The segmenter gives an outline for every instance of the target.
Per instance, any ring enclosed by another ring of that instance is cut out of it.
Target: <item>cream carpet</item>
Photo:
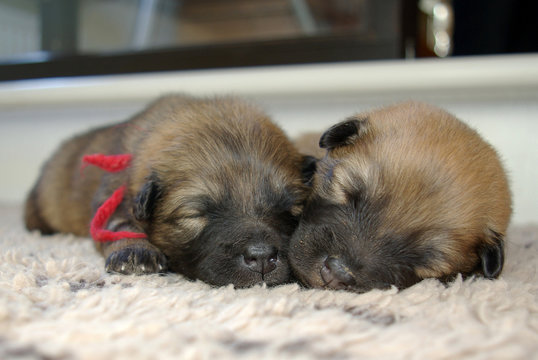
[[[271,288],[261,286],[237,291],[233,287],[213,288],[200,282],[190,282],[178,275],[134,277],[105,274],[103,260],[94,250],[91,240],[65,235],[43,237],[36,233],[27,233],[22,227],[20,207],[0,205],[0,359],[353,359],[538,359],[538,225],[513,227],[508,236],[507,259],[501,279],[494,281],[480,279],[458,280],[446,287],[434,280],[424,281],[406,290],[372,291],[361,295],[335,291],[305,290],[294,284]]]

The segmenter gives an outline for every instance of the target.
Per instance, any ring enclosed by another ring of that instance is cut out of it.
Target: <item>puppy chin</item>
[[[274,271],[270,273],[264,275],[262,279],[257,283],[264,283],[269,286],[274,286],[290,282],[291,280],[291,276],[289,267],[283,265]]]
[[[232,282],[236,288],[247,288],[256,285],[266,284],[268,286],[274,286],[279,285],[290,282],[290,277],[289,270],[285,270],[279,271],[276,270],[268,274],[262,275],[261,273],[249,272],[244,272],[241,275],[234,278],[233,281],[223,281],[213,285],[222,286],[227,285]]]
[[[274,286],[290,282],[291,280],[290,268],[286,263],[279,260],[276,269],[266,274],[238,267],[234,269],[229,269],[229,271],[222,271],[222,269],[206,269],[198,272],[197,276],[192,278],[197,278],[215,286],[224,286],[232,284],[237,288],[246,288],[264,283],[268,286]]]

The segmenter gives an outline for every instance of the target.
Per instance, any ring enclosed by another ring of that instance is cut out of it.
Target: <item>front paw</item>
[[[157,273],[163,273],[167,271],[167,261],[165,255],[157,249],[150,249],[139,246],[129,246],[113,252],[106,258],[105,267],[107,272],[126,274],[143,275]]]

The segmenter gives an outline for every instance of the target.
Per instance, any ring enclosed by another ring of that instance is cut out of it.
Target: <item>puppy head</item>
[[[444,111],[423,104],[407,103],[352,117],[330,128],[321,137],[320,146],[327,149],[327,155],[317,163],[317,170],[313,180],[313,192],[307,203],[299,225],[291,240],[290,261],[297,277],[305,284],[314,287],[343,288],[361,292],[374,288],[383,288],[394,285],[402,289],[428,277],[447,279],[458,273],[469,274],[479,273],[489,278],[497,277],[503,267],[503,237],[510,215],[510,197],[505,175],[495,152],[471,129]]]
[[[200,184],[198,179],[175,189],[159,180],[150,180],[144,186],[138,197],[135,207],[135,214],[140,221],[149,220],[148,232],[152,240],[167,256],[171,270],[185,275],[193,279],[199,279],[214,285],[224,285],[232,283],[240,288],[263,282],[272,285],[286,282],[290,275],[287,256],[289,239],[297,224],[303,195],[291,185],[278,188],[269,183],[248,184],[240,183],[236,173],[221,173],[220,184]],[[265,174],[268,180],[271,174]]]
[[[290,238],[297,225],[308,190],[303,181],[307,182],[308,171],[301,173],[302,164],[308,170],[309,162],[303,159],[280,130],[273,125],[264,117],[248,108],[229,110],[221,106],[218,112],[211,114],[211,108],[205,109],[203,115],[212,117],[211,121],[199,117],[198,121],[182,128],[179,134],[153,164],[153,173],[146,180],[136,199],[134,211],[136,217],[146,224],[145,228],[152,242],[165,253],[171,270],[214,285],[233,284],[240,288],[263,282],[271,286],[288,281],[290,276],[287,254]],[[238,114],[250,120],[237,119]]]

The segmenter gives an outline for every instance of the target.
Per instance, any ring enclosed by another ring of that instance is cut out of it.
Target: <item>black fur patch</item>
[[[302,163],[302,180],[305,185],[311,186],[313,177],[316,171],[317,165],[317,159],[311,156],[305,155],[307,156],[303,156]]]

